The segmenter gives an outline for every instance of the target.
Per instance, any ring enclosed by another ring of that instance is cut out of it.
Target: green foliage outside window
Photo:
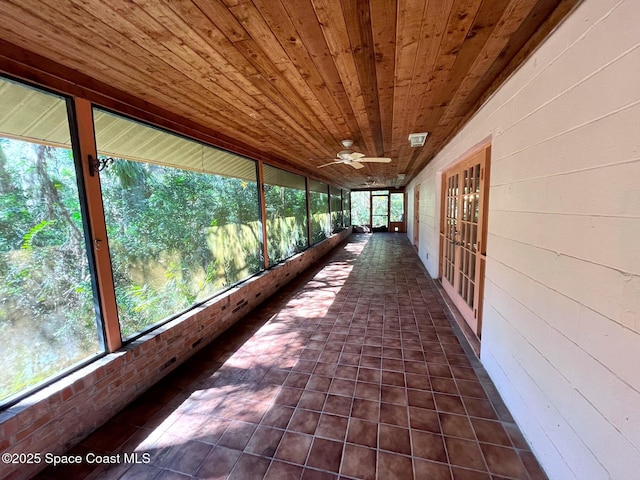
[[[330,233],[329,204],[329,195],[326,193],[322,193],[311,191],[309,193],[311,217],[312,237],[312,244],[317,243],[329,237]]]
[[[265,200],[267,215],[267,239],[269,260],[271,265],[275,264],[305,249],[308,243],[306,190],[264,184]]]
[[[0,332],[3,366],[0,370],[0,401],[5,399],[99,352],[95,313],[93,307],[93,292],[83,230],[74,162],[70,150],[9,139],[0,139],[0,299]]]
[[[390,198],[390,222],[402,222],[404,218],[404,193],[391,193]]]
[[[118,159],[112,166],[100,173],[120,323],[124,339],[167,317],[211,296],[222,289],[259,271],[261,267],[257,189],[256,183],[237,179],[144,163]]]
[[[342,207],[344,222],[344,227],[349,227],[352,225],[351,218],[350,195],[350,191],[342,189]]]
[[[376,192],[372,192],[372,228],[383,228],[388,227],[389,216],[388,207],[389,200],[388,191],[374,191]],[[379,194],[384,192],[384,196]]]
[[[371,207],[370,200],[371,196],[369,191],[353,191],[351,194],[351,209],[352,225],[369,225],[371,222]]]
[[[343,217],[342,206],[341,189],[334,187],[330,187],[330,197],[331,215],[331,219],[332,233],[337,233],[343,229]]]

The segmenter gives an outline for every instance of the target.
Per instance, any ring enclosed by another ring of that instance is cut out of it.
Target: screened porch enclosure
[[[376,232],[406,232],[405,211],[405,196],[404,191],[395,189],[380,189],[376,190],[356,190],[351,192],[351,200],[352,224],[359,227],[365,227],[365,230]]]
[[[0,329],[3,345],[10,345],[0,379],[0,404],[8,405],[58,379],[206,302],[241,283],[349,227],[348,191],[231,153],[99,108],[79,109],[70,99],[8,79],[0,79],[0,256],[1,283]],[[76,123],[89,132],[89,154],[80,143]],[[106,261],[106,268],[100,266],[100,257]],[[102,234],[94,228],[102,223]]]

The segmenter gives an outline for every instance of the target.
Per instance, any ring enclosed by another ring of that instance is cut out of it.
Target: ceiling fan
[[[346,164],[351,166],[356,169],[364,168],[363,162],[372,163],[390,163],[392,158],[372,157],[366,157],[364,154],[350,150],[350,148],[353,144],[353,140],[346,139],[348,140],[342,140],[342,144],[345,149],[337,153],[337,159],[329,163],[316,167],[321,168],[331,165],[340,164]]]

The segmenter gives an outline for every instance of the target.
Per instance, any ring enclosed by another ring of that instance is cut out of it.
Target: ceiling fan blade
[[[375,157],[366,157],[358,159],[359,162],[381,163],[389,163],[392,161],[391,158]]]
[[[351,166],[356,169],[360,169],[364,168],[364,165],[357,161],[352,161],[347,164],[351,165]]]
[[[345,162],[341,160],[337,160],[329,163],[318,166],[317,168],[321,168],[332,165],[338,164],[345,163]]]
[[[366,156],[362,153],[358,152],[352,152],[349,156],[352,161],[356,161]]]

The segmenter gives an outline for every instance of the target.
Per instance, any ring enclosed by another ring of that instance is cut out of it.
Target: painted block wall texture
[[[156,329],[115,353],[106,356],[29,397],[0,414],[0,451],[11,453],[45,453],[62,454],[108,420],[129,403],[237,321],[339,244],[351,234],[350,228],[303,252],[215,298],[201,306]],[[44,466],[3,466],[0,470],[0,479],[27,479]]]
[[[492,136],[492,158],[489,201],[488,250],[481,359],[551,479],[636,479],[640,470],[640,335],[640,83],[640,1],[585,0],[513,76],[485,104],[476,115],[409,186],[409,198],[413,198],[413,185],[421,184],[421,197],[438,198],[437,206],[421,202],[421,218],[434,218],[433,223],[421,223],[421,248],[430,248],[427,269],[436,277],[439,245],[428,239],[436,238],[440,216],[439,173],[488,136]]]
[[[419,257],[425,265],[428,271],[434,278],[437,277],[438,259],[437,255],[434,256],[433,251],[437,252],[439,248],[439,222],[440,217],[438,212],[441,187],[440,186],[440,176],[420,174],[423,183],[419,185],[420,189],[420,195],[419,199],[420,209],[419,213],[420,223],[419,241],[417,246]],[[414,187],[408,190],[407,203],[407,234],[409,239],[413,242],[414,236],[414,227],[413,223],[414,215]],[[415,181],[411,183],[415,186]]]

